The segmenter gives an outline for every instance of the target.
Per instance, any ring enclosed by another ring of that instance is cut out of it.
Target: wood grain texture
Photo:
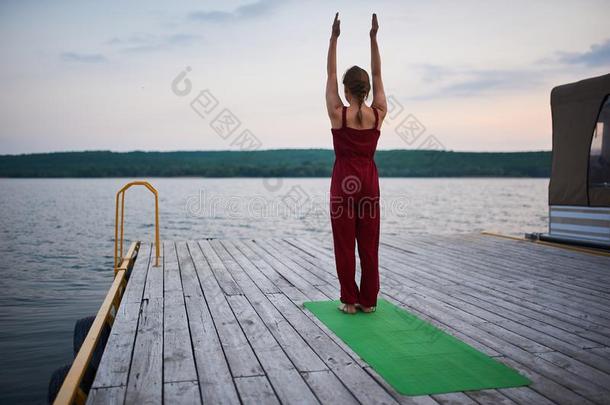
[[[348,404],[354,403],[426,405],[447,404],[582,404],[607,403],[610,393],[610,258],[546,246],[479,235],[413,236],[382,237],[380,248],[381,296],[470,345],[519,371],[533,382],[527,387],[463,392],[429,396],[409,397],[400,395],[302,305],[304,301],[338,299],[338,286],[331,240],[292,238],[207,240],[163,243],[162,267],[152,267],[150,243],[142,244],[88,400],[89,404],[173,403],[255,404],[303,403]]]

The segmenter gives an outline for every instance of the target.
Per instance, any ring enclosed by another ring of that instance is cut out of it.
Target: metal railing
[[[115,276],[112,284],[70,368],[54,401],[54,405],[84,404],[88,395],[79,387],[91,360],[105,325],[106,323],[112,328],[127,282],[127,273],[133,266],[136,257],[140,247],[140,242],[133,242],[127,253],[115,270]]]
[[[118,264],[123,253],[124,220],[125,192],[130,188],[134,186],[145,186],[148,190],[152,192],[155,198],[155,255],[156,253],[155,267],[159,266],[160,251],[159,236],[159,225],[158,192],[151,184],[145,181],[136,181],[125,184],[117,193],[116,196],[115,223],[115,234],[114,257],[115,275],[116,273]],[[119,211],[120,213],[120,240],[119,237]]]

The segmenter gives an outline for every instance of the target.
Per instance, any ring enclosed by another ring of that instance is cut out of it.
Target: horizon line
[[[173,153],[224,152],[245,153],[260,152],[283,151],[299,151],[310,150],[333,151],[332,148],[313,147],[309,148],[299,148],[281,147],[279,148],[274,148],[250,150],[226,149],[194,149],[172,150],[149,150],[137,149],[122,151],[107,149],[62,150],[39,152],[27,152],[0,154],[0,157],[38,155],[62,154],[69,153],[98,153],[102,152],[107,153],[123,154],[134,153]],[[413,149],[405,148],[381,148],[375,152],[400,151],[405,151],[414,152],[416,151],[462,153],[518,153],[529,153],[552,152],[552,149],[514,150],[484,150],[476,151],[472,150],[434,149],[421,149],[417,148]]]

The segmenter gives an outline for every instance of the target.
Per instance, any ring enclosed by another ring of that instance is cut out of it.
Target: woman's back
[[[345,125],[346,127],[360,130],[367,129],[379,129],[378,114],[376,116],[374,109],[363,104],[360,109],[361,113],[361,121],[358,120],[358,110],[357,106],[350,106],[346,107],[346,120]],[[333,129],[337,129],[342,127],[343,123],[342,120],[338,122],[333,122]]]
[[[336,158],[356,158],[373,159],[380,134],[379,125],[379,113],[375,108],[366,107],[373,116],[369,117],[363,105],[361,118],[362,122],[358,122],[357,115],[357,111],[351,113],[353,114],[351,125],[349,119],[350,107],[343,107],[342,112],[341,126],[338,128],[332,128],[333,140],[333,146]]]

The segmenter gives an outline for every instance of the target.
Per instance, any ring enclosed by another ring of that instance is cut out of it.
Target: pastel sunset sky
[[[411,113],[425,128],[425,135],[434,135],[447,149],[477,151],[550,150],[551,142],[550,91],[554,86],[610,72],[610,6],[607,1],[352,1],[187,1],[183,2],[59,1],[4,0],[0,5],[0,154],[78,150],[192,150],[237,149],[230,137],[224,140],[210,125],[217,113],[226,108],[240,121],[238,132],[248,129],[264,148],[332,148],[324,100],[325,60],[333,15],[339,10],[342,27],[338,50],[339,74],[355,63],[370,71],[368,34],[371,12],[377,12],[380,24],[379,39],[385,88],[403,111],[383,125],[379,148],[419,148],[419,141],[408,144],[395,132],[401,121]],[[195,113],[190,103],[203,89],[211,93],[219,105],[207,117]],[[181,97],[172,90],[172,81],[189,66],[190,93]]]

